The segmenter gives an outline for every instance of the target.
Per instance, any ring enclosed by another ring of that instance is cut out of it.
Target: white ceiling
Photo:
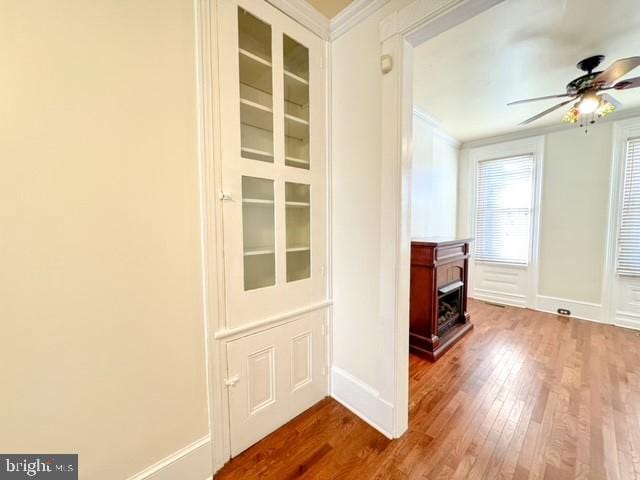
[[[507,103],[515,100],[564,93],[567,83],[582,74],[574,65],[582,58],[596,54],[607,55],[601,70],[618,58],[640,55],[640,5],[638,0],[508,0],[419,46],[414,53],[414,104],[434,118],[449,133],[463,142],[528,128],[533,128],[558,123],[569,105],[525,127],[517,127],[518,123],[560,102],[549,100],[508,107]],[[624,105],[624,110],[640,106],[640,88],[612,93]],[[640,66],[625,77],[640,76]]]

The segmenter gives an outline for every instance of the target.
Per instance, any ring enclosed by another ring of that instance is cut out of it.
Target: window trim
[[[468,213],[470,217],[471,237],[475,238],[476,232],[476,208],[477,194],[476,190],[478,165],[479,161],[512,157],[523,155],[532,155],[534,163],[534,196],[532,204],[533,212],[531,226],[530,260],[528,266],[519,263],[493,262],[475,260],[475,243],[471,244],[471,266],[475,263],[489,265],[502,266],[508,268],[527,270],[529,279],[528,283],[529,287],[526,296],[526,305],[531,306],[536,306],[539,292],[539,271],[540,233],[542,209],[542,182],[544,167],[545,135],[539,135],[493,144],[481,145],[470,149],[468,154],[469,166],[469,176],[468,180],[471,191]]]
[[[626,143],[628,139],[640,136],[640,117],[632,118],[615,122],[613,128],[613,144],[612,148],[613,158],[611,168],[610,181],[609,212],[604,270],[603,274],[601,322],[638,328],[634,325],[627,325],[627,316],[633,317],[634,315],[622,310],[617,299],[624,282],[637,277],[617,274],[618,237],[622,211],[622,192],[626,147]]]
[[[520,262],[483,259],[476,258],[475,262],[491,265],[503,265],[527,269],[532,262],[532,253],[533,243],[532,238],[534,233],[536,186],[536,155],[533,153],[522,153],[522,154],[503,156],[496,158],[487,158],[479,159],[474,162],[474,182],[473,186],[474,194],[474,201],[472,213],[473,217],[473,230],[474,240],[477,240],[476,229],[476,225],[478,218],[477,204],[478,184],[478,175],[481,163],[485,162],[506,160],[523,157],[531,157],[532,164],[533,168],[532,173],[532,195],[530,207],[531,218],[530,216],[528,238],[529,236],[528,255],[524,262]],[[475,256],[476,241],[474,241],[474,247],[473,252]]]
[[[637,135],[633,135],[633,130],[629,130],[618,139],[620,152],[619,150],[620,159],[619,172],[615,173],[619,174],[619,201],[617,211],[617,219],[615,235],[615,274],[620,277],[640,277],[640,271],[634,273],[621,271],[620,262],[620,242],[621,230],[623,226],[623,219],[625,199],[625,188],[627,168],[628,152],[629,141],[638,141],[640,144],[640,130]]]

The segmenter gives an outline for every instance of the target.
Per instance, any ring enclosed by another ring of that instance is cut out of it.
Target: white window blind
[[[508,158],[482,161],[478,163],[476,193],[475,251],[475,259],[482,261],[528,265],[529,261],[533,196],[534,161],[532,154]]]
[[[623,192],[618,244],[617,273],[623,275],[640,276],[640,137],[627,140],[624,170]]]

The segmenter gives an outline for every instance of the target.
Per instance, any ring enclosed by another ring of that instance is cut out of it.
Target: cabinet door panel
[[[229,387],[229,395],[232,455],[236,455],[276,429],[323,398],[327,391],[323,329],[324,313],[312,313],[283,325],[227,343],[229,379],[234,379],[235,384]]]
[[[221,181],[224,200],[222,206],[225,268],[226,328],[233,328],[275,317],[324,301],[327,293],[325,271],[327,244],[326,182],[325,77],[322,61],[325,43],[263,0],[219,0],[220,21],[221,121],[222,136],[221,153]],[[269,199],[253,197],[246,192],[248,178],[269,182],[271,194]],[[304,200],[296,199],[293,185],[301,185],[306,194]]]

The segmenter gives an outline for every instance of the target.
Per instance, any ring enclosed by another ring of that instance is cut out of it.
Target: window
[[[617,273],[623,275],[640,276],[640,138],[633,138],[626,141],[622,202],[618,244]]]
[[[475,259],[481,261],[527,265],[529,261],[533,196],[534,162],[532,154],[501,159],[480,161],[477,168],[475,233]]]

